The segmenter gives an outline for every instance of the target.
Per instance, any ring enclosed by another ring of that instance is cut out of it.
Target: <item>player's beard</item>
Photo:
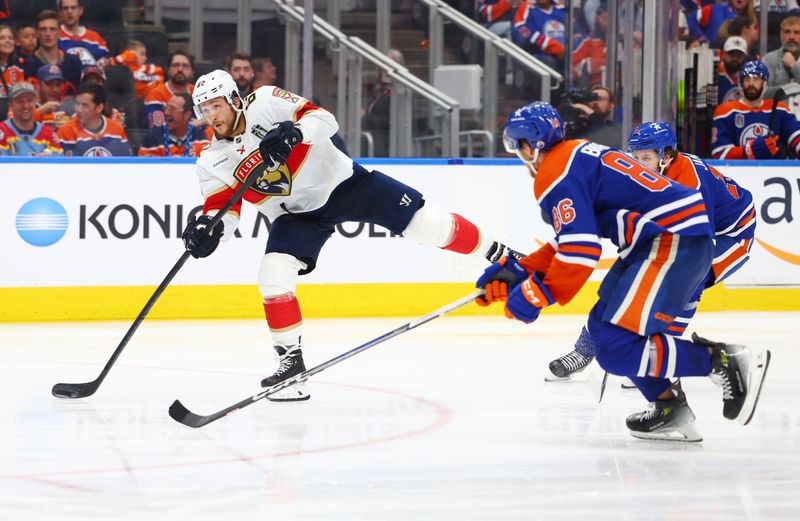
[[[763,88],[752,87],[743,88],[743,92],[746,99],[752,102],[760,99],[763,92]]]

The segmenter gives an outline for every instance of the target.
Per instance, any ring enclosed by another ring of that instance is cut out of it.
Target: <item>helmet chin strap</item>
[[[671,158],[663,157],[665,158],[660,159],[658,164],[659,168],[659,173],[663,175],[665,170],[671,163],[673,159],[673,158],[669,157]]]
[[[527,160],[521,155],[519,148],[515,152],[518,158],[527,166],[531,173],[534,178],[537,174],[537,169],[535,165],[538,158],[539,153],[539,149],[535,148],[533,151],[533,160]]]

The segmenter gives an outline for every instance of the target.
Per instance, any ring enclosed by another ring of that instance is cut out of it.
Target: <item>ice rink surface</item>
[[[381,344],[316,376],[311,383],[312,399],[305,403],[279,404],[264,400],[196,431],[176,423],[166,413],[175,397],[196,413],[209,414],[257,392],[260,379],[275,367],[264,321],[144,322],[96,395],[82,400],[55,399],[49,392],[54,383],[93,381],[128,328],[129,322],[0,325],[0,520],[276,520],[451,520],[786,520],[800,520],[800,422],[797,331],[800,313],[699,313],[690,329],[712,339],[770,347],[773,357],[756,417],[746,428],[722,418],[721,392],[707,379],[684,379],[684,386],[705,441],[696,445],[634,440],[624,426],[625,416],[646,406],[638,391],[621,391],[618,378],[611,378],[605,400],[598,406],[582,375],[571,383],[544,383],[547,361],[570,350],[582,323],[581,316],[546,316],[530,327],[499,318],[444,317]],[[315,365],[405,323],[398,319],[307,320],[305,324],[306,364]]]

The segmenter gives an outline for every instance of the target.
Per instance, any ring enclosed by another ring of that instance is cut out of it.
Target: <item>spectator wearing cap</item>
[[[771,81],[765,96],[770,99],[777,89],[789,83],[800,83],[800,47],[800,16],[787,16],[780,24],[781,47],[764,55],[763,61],[769,71]]]
[[[60,26],[59,47],[64,52],[77,55],[85,66],[93,64],[106,58],[108,51],[106,42],[98,33],[80,25],[80,18],[84,11],[83,0],[60,0],[59,8],[62,22]]]
[[[36,120],[56,131],[68,121],[74,115],[74,105],[64,102],[69,99],[64,96],[65,87],[61,70],[57,65],[43,65],[37,72],[37,76],[39,88],[39,103],[34,116]]]
[[[139,151],[139,156],[153,156],[157,157],[172,156],[199,156],[201,151],[210,144],[205,134],[201,128],[190,124],[193,114],[193,102],[190,94],[183,93],[175,95],[169,99],[164,110],[165,118],[165,124],[161,127],[151,128],[146,135]]]
[[[739,99],[742,94],[739,84],[739,71],[747,59],[748,46],[746,41],[741,36],[729,36],[725,42],[722,51],[722,59],[719,65],[718,76],[718,105],[728,101]]]
[[[170,55],[167,72],[169,80],[153,88],[144,99],[145,128],[161,128],[164,124],[164,109],[168,101],[175,95],[184,93],[191,95],[194,89],[192,81],[194,77],[194,57],[185,51],[177,50]]]
[[[763,95],[768,85],[770,76],[767,68],[761,61],[754,60],[744,63],[739,72],[739,79],[742,95],[739,99],[719,105],[714,113],[712,140],[712,154],[715,159],[779,159],[785,157],[785,149],[792,151],[797,156],[800,152],[800,123],[786,105],[779,102],[775,107],[773,99],[764,99]],[[776,111],[773,122],[771,116],[773,111]]]
[[[75,91],[79,82],[82,68],[81,60],[76,56],[66,53],[58,48],[59,38],[59,20],[57,12],[52,10],[44,10],[36,17],[36,28],[39,47],[34,54],[33,60],[25,61],[25,77],[30,78],[36,76],[39,69],[44,65],[58,65],[61,69],[63,77],[67,87],[67,91],[71,93]]]
[[[53,130],[34,120],[34,114],[36,103],[36,90],[30,82],[21,81],[10,88],[10,103],[13,114],[10,118],[0,123],[0,156],[41,156],[62,155],[62,148]]]
[[[103,115],[107,99],[105,91],[101,86],[86,82],[79,86],[76,96],[76,116],[58,130],[58,136],[63,146],[65,155],[70,156],[99,157],[122,156],[131,156],[131,150],[123,127],[118,123]]]

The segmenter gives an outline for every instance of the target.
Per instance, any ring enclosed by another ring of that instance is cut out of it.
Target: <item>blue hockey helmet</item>
[[[766,65],[762,61],[756,60],[752,60],[744,63],[739,71],[739,85],[743,83],[745,77],[757,77],[762,78],[765,82],[769,82],[769,71]]]
[[[633,130],[627,140],[627,148],[628,152],[652,149],[656,151],[660,160],[664,159],[666,149],[670,148],[676,151],[677,147],[677,138],[672,128],[668,123],[662,121],[642,123]]]
[[[548,150],[563,140],[565,132],[563,119],[556,109],[546,102],[534,102],[512,112],[508,118],[503,136],[505,150],[510,153],[516,153],[519,148],[520,141],[524,139],[534,150]]]

